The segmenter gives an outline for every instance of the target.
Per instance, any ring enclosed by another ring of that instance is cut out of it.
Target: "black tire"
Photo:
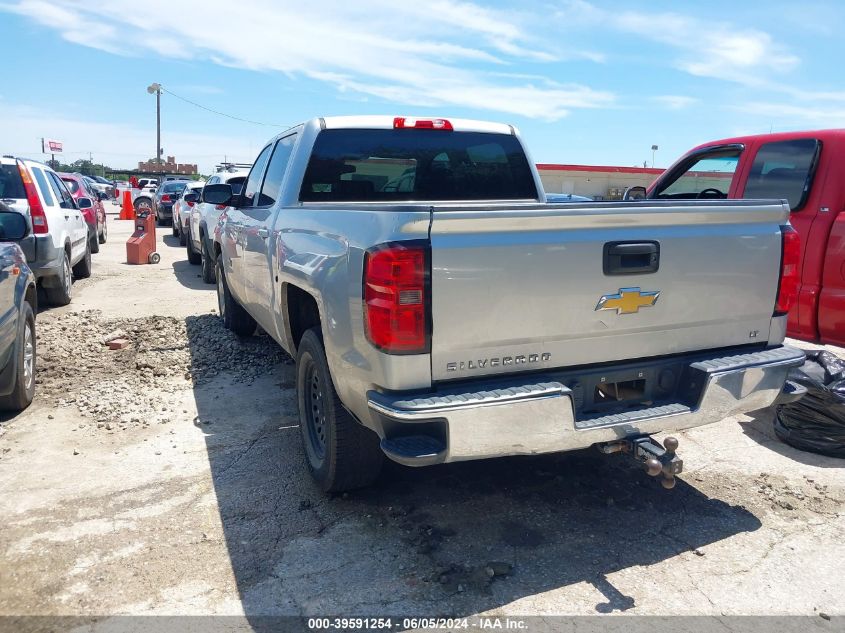
[[[98,236],[98,240],[100,244],[105,244],[107,240],[108,229],[107,228],[107,224],[105,221],[103,224],[102,230]]]
[[[74,278],[79,279],[87,278],[91,276],[92,267],[91,252],[92,254],[91,244],[97,241],[92,239],[88,244],[84,256],[72,269]]]
[[[89,241],[90,243],[90,252],[94,254],[99,253],[100,249],[100,244],[98,239],[96,235],[92,235]]]
[[[30,405],[34,396],[35,386],[36,351],[35,318],[32,308],[29,303],[25,301],[22,307],[16,343],[14,352],[17,356],[14,388],[10,394],[0,397],[0,410],[9,411],[21,411]]]
[[[178,229],[178,232],[179,242],[181,246],[185,246],[187,241],[185,232],[180,225]]]
[[[44,291],[47,301],[53,305],[58,306],[68,305],[72,299],[72,273],[68,254],[65,252],[58,279],[58,283],[56,287],[44,287]]]
[[[208,244],[204,235],[201,239],[201,245],[202,249],[201,254],[202,281],[208,284],[214,284],[216,280],[215,262],[208,250]]]
[[[178,228],[177,223],[174,218],[174,220],[171,220],[172,228],[172,234],[175,238],[179,236],[179,232]]]
[[[194,249],[192,241],[189,236],[186,242],[187,255],[189,263],[193,265],[197,265],[201,263],[201,254],[196,252]]]
[[[218,260],[216,273],[217,285],[218,311],[225,327],[239,336],[246,337],[253,335],[257,325],[254,319],[249,314],[234,298],[229,290],[222,267],[222,261]]]
[[[303,335],[297,350],[296,382],[301,434],[309,470],[316,483],[325,492],[338,492],[368,486],[378,477],[384,458],[377,435],[359,423],[345,408],[338,397],[332,382],[319,328],[312,328]]]

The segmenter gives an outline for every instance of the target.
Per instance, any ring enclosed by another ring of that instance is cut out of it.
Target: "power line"
[[[169,90],[161,86],[160,90],[196,107],[218,115],[242,122],[268,127],[284,128],[285,130],[291,126],[286,125],[282,125],[260,122],[242,118],[215,110],[195,102],[176,94]]]

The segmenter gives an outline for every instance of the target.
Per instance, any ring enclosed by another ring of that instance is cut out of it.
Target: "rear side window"
[[[294,144],[296,140],[296,134],[285,137],[279,140],[274,151],[268,167],[266,175],[259,195],[258,206],[268,206],[273,204],[278,200],[284,175],[291,156]]]
[[[745,198],[774,199],[786,199],[793,211],[800,209],[804,205],[811,186],[820,147],[820,143],[815,139],[799,139],[795,140],[767,143],[761,146],[752,164],[743,196]]]
[[[32,172],[35,178],[37,185],[45,204],[48,206],[54,206],[53,198],[50,187],[47,182],[47,179],[41,169],[33,167]]]
[[[76,207],[72,197],[65,186],[62,180],[52,173],[48,172],[47,175],[53,190],[57,197],[61,208],[72,209]]]
[[[25,199],[26,195],[24,189],[23,184],[17,164],[4,164],[0,166],[0,199]]]
[[[408,129],[386,130],[341,130],[322,131],[316,140],[300,193],[301,201],[330,202],[358,201],[469,200],[502,200],[537,199],[537,192],[532,172],[520,143],[515,136],[505,134]]]

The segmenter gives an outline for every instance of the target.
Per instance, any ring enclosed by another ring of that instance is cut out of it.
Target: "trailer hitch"
[[[642,462],[648,475],[653,476],[662,476],[661,485],[667,489],[673,489],[676,483],[675,476],[683,472],[683,461],[675,454],[678,447],[678,440],[673,437],[667,437],[664,441],[662,446],[649,436],[635,438],[606,443],[597,446],[602,453],[609,454],[620,452],[628,454],[638,461]]]

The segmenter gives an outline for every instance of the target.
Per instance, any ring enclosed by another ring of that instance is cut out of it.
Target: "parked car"
[[[213,231],[221,215],[225,210],[225,206],[210,204],[201,201],[191,209],[188,234],[186,244],[188,260],[192,264],[201,264],[202,280],[209,284],[215,282],[215,265],[213,257]],[[241,168],[228,168],[211,176],[205,185],[228,183],[236,193],[246,180],[249,171]]]
[[[173,235],[179,237],[180,245],[185,246],[189,229],[190,211],[200,199],[202,189],[206,183],[198,181],[191,181],[186,186],[181,195],[173,205]]]
[[[28,266],[23,252],[17,243],[27,235],[29,227],[25,216],[0,201],[0,409],[8,411],[19,411],[25,409],[32,401],[35,389],[36,346],[35,317],[37,310],[37,296],[35,276]]]
[[[181,197],[182,193],[189,181],[185,180],[165,181],[157,190],[154,197],[154,213],[158,224],[163,225],[169,222],[172,224],[174,203]]]
[[[275,137],[261,151],[239,194],[228,184],[206,184],[203,203],[227,209],[214,233],[218,307],[224,326],[242,336],[252,335],[258,325],[296,359],[296,385],[303,445],[309,469],[322,490],[335,491],[366,485],[377,476],[383,457],[414,466],[509,455],[568,451],[596,445],[605,453],[625,452],[639,459],[669,488],[681,467],[672,437],[660,446],[649,435],[701,425],[769,406],[779,396],[796,397],[800,390],[785,386],[788,369],[804,362],[804,352],[783,345],[786,315],[795,297],[796,239],[786,204],[774,201],[683,201],[547,203],[538,173],[512,125],[471,121],[354,116],[312,119]],[[384,188],[413,167],[409,186]]]
[[[30,232],[18,242],[26,257],[28,263],[44,291],[49,302],[55,305],[67,305],[72,299],[72,278],[85,278],[91,275],[91,252],[88,228],[81,210],[93,208],[93,200],[86,197],[75,199],[59,176],[48,166],[32,160],[3,156],[0,160],[0,199],[13,209],[26,216]]]
[[[841,176],[845,170],[845,130],[838,129],[744,136],[705,143],[688,152],[655,180],[645,193],[641,188],[628,192],[629,197],[639,195],[653,200],[722,199],[786,199],[790,209],[790,221],[800,236],[796,280],[798,300],[790,312],[787,324],[787,335],[804,340],[845,346],[845,181]]]
[[[89,176],[98,183],[103,187],[108,199],[114,199],[116,196],[116,183],[105,178],[101,176],[98,176]]]
[[[81,210],[89,230],[90,249],[92,253],[98,253],[100,244],[106,243],[107,237],[107,229],[105,209],[103,203],[106,198],[106,194],[90,189],[87,179],[78,173],[59,173],[59,175],[75,199],[90,198],[93,203],[93,207]]]
[[[155,206],[154,198],[158,185],[158,179],[142,178],[138,182],[139,186],[137,191],[134,192],[133,199],[133,204],[136,210],[140,212],[146,212],[153,213]]]

